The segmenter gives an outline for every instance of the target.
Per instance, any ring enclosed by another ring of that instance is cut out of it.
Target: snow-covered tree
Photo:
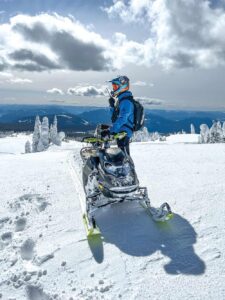
[[[36,116],[35,122],[33,135],[32,142],[32,148],[33,152],[36,152],[37,151],[37,147],[39,142],[41,130],[41,124],[39,116]]]
[[[57,124],[57,118],[55,115],[53,122],[53,123],[50,128],[50,140],[53,144],[57,144],[58,141],[57,140],[58,133]]]
[[[225,142],[225,122],[224,120],[222,128],[223,138],[223,142]]]
[[[47,117],[43,117],[43,119],[41,123],[40,120],[38,116],[37,115],[35,122],[35,124],[33,136],[33,141],[32,145],[33,149],[33,152],[40,152],[46,150],[49,146],[50,142],[51,142],[56,145],[60,146],[62,142],[62,141],[65,137],[65,133],[63,132],[59,132],[58,134],[57,123],[57,118],[55,115],[54,120],[52,125],[51,123],[50,130],[49,129],[49,121]]]
[[[49,121],[47,117],[44,117],[41,124],[41,133],[40,135],[41,145],[43,145],[44,149],[47,149],[49,146]]]
[[[154,132],[153,134],[152,132],[151,139],[153,141],[155,141],[160,139],[160,134],[158,132]]]
[[[59,132],[56,139],[55,144],[59,146],[61,146],[61,144],[63,140],[65,137],[65,133],[63,132]]]
[[[30,141],[27,141],[25,144],[25,153],[31,153],[32,152],[31,149],[31,145]]]
[[[207,124],[201,124],[200,127],[200,135],[199,142],[202,143],[209,143],[210,139],[209,128]]]
[[[217,124],[217,129],[219,141],[220,143],[223,142],[223,132],[222,125],[220,121],[218,121]]]
[[[132,141],[135,142],[141,142],[141,137],[142,139],[141,135],[141,131],[137,131],[139,132],[135,132],[132,138]]]
[[[191,130],[191,134],[195,134],[195,128],[193,124],[190,125]]]
[[[135,131],[133,138],[132,136],[132,141],[139,142],[145,142],[150,140],[150,135],[147,128],[145,127],[143,127],[143,129],[136,132]]]
[[[37,150],[38,152],[42,152],[42,151],[46,150],[46,149],[42,142],[42,138],[41,140],[40,138],[37,146]]]
[[[218,143],[222,142],[223,136],[223,134],[221,124],[220,122],[213,122],[212,128],[211,126],[209,133],[210,133],[210,143]]]
[[[142,131],[143,137],[143,141],[149,141],[150,137],[147,127],[144,127]]]
[[[160,136],[159,139],[161,141],[166,141],[166,136]]]

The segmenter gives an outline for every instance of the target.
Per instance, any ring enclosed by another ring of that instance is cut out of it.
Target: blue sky
[[[136,97],[155,108],[178,109],[214,109],[225,110],[225,37],[225,1],[219,0],[210,2],[203,0],[114,0],[96,1],[80,0],[32,0],[0,0],[0,103],[50,103],[81,105],[96,105],[103,106],[107,105],[106,81],[120,74],[125,74],[130,78],[132,91]]]

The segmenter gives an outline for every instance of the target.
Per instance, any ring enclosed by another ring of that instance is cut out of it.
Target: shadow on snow
[[[100,209],[97,214],[96,218],[105,242],[114,244],[123,252],[132,256],[148,256],[152,254],[156,251],[160,250],[162,254],[170,258],[170,262],[164,266],[165,271],[170,274],[176,274],[199,275],[205,272],[205,264],[197,255],[194,250],[193,246],[196,242],[196,237],[197,235],[194,229],[186,219],[177,214],[175,214],[173,219],[166,223],[155,223],[139,204],[134,202],[130,203],[121,203]]]

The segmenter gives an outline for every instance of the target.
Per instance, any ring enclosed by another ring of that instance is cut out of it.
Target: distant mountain
[[[96,110],[96,107],[65,106],[39,105],[0,105],[0,130],[28,131],[33,130],[35,118],[38,114],[40,117],[47,116],[51,123],[55,115],[56,115],[58,119],[58,126],[59,130],[70,131],[84,131],[93,130],[96,126],[78,116],[80,114],[86,111]]]
[[[102,108],[92,111],[87,111],[80,114],[79,113],[79,117],[88,121],[96,124],[100,123],[103,124],[107,124],[111,123],[111,118],[109,108]]]
[[[40,117],[47,116],[50,120],[51,123],[55,114],[58,118],[58,124],[59,130],[62,130],[66,132],[76,132],[93,130],[99,123],[107,124],[111,123],[110,113],[108,108],[85,107],[77,106],[73,106],[31,105],[0,105],[0,130],[7,130],[22,131],[33,130],[35,117],[39,115]],[[157,131],[164,134],[181,131],[190,132],[190,124],[194,125],[197,133],[199,131],[199,126],[204,123],[211,127],[213,120],[225,121],[225,112],[218,112],[180,111],[158,110],[152,110],[146,109],[145,114],[145,125],[151,133]]]
[[[20,119],[21,119],[38,115],[41,117],[43,116],[63,114],[68,114],[77,115],[82,113],[86,111],[90,111],[98,109],[96,107],[70,106],[46,105],[0,105],[0,123],[12,123],[16,122]]]
[[[153,114],[157,116],[160,116],[166,119],[175,121],[179,121],[181,120],[194,118],[197,119],[207,119],[216,120],[225,121],[225,112],[217,111],[190,111],[170,110],[154,110],[146,109],[146,114],[151,113],[149,114]]]
[[[192,123],[195,127],[196,133],[199,133],[201,124],[207,124],[210,128],[212,125],[212,119],[208,118],[193,118],[195,117],[179,120],[175,120],[167,119],[157,115],[150,113],[146,113],[145,125],[151,133],[152,132],[158,131],[158,132],[167,134],[168,133],[178,132],[183,130],[186,132],[190,132],[190,126]]]
[[[145,117],[145,125],[151,133],[156,131],[167,134],[168,133],[182,131],[190,132],[190,124],[194,125],[196,129],[196,132],[199,132],[199,126],[204,123],[211,127],[213,119],[224,120],[224,119],[216,118],[217,114],[211,114],[209,111],[209,117],[207,117],[207,113],[203,112],[204,113],[198,112],[181,112],[177,113],[171,112],[175,119],[172,119],[172,117],[166,118],[162,116],[165,115],[169,116],[169,111],[159,111],[155,112],[155,111],[146,110]],[[110,116],[109,109],[105,108],[89,112],[85,112],[79,115],[82,118],[92,123],[101,123],[110,124],[111,120]],[[219,112],[218,117],[220,117],[223,115]]]
[[[57,115],[58,125],[58,130],[69,131],[84,132],[95,129],[96,128],[96,124],[94,124],[79,117],[80,116],[69,114],[59,114]],[[26,131],[32,131],[34,127],[35,120],[35,116],[27,116],[16,120],[16,122],[10,123],[0,123],[0,130],[5,130]],[[55,115],[48,114],[44,114],[49,118],[49,122],[52,123]]]

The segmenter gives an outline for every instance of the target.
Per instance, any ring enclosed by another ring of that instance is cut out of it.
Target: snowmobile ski
[[[168,203],[163,203],[159,208],[155,208],[146,204],[146,202],[140,202],[141,205],[151,217],[155,222],[166,222],[172,219],[173,217],[174,216]]]
[[[96,224],[95,220],[93,218],[91,223],[89,220],[87,214],[83,214],[83,221],[84,223],[87,236],[87,237],[98,236],[96,235],[101,235],[101,234],[100,230]]]

